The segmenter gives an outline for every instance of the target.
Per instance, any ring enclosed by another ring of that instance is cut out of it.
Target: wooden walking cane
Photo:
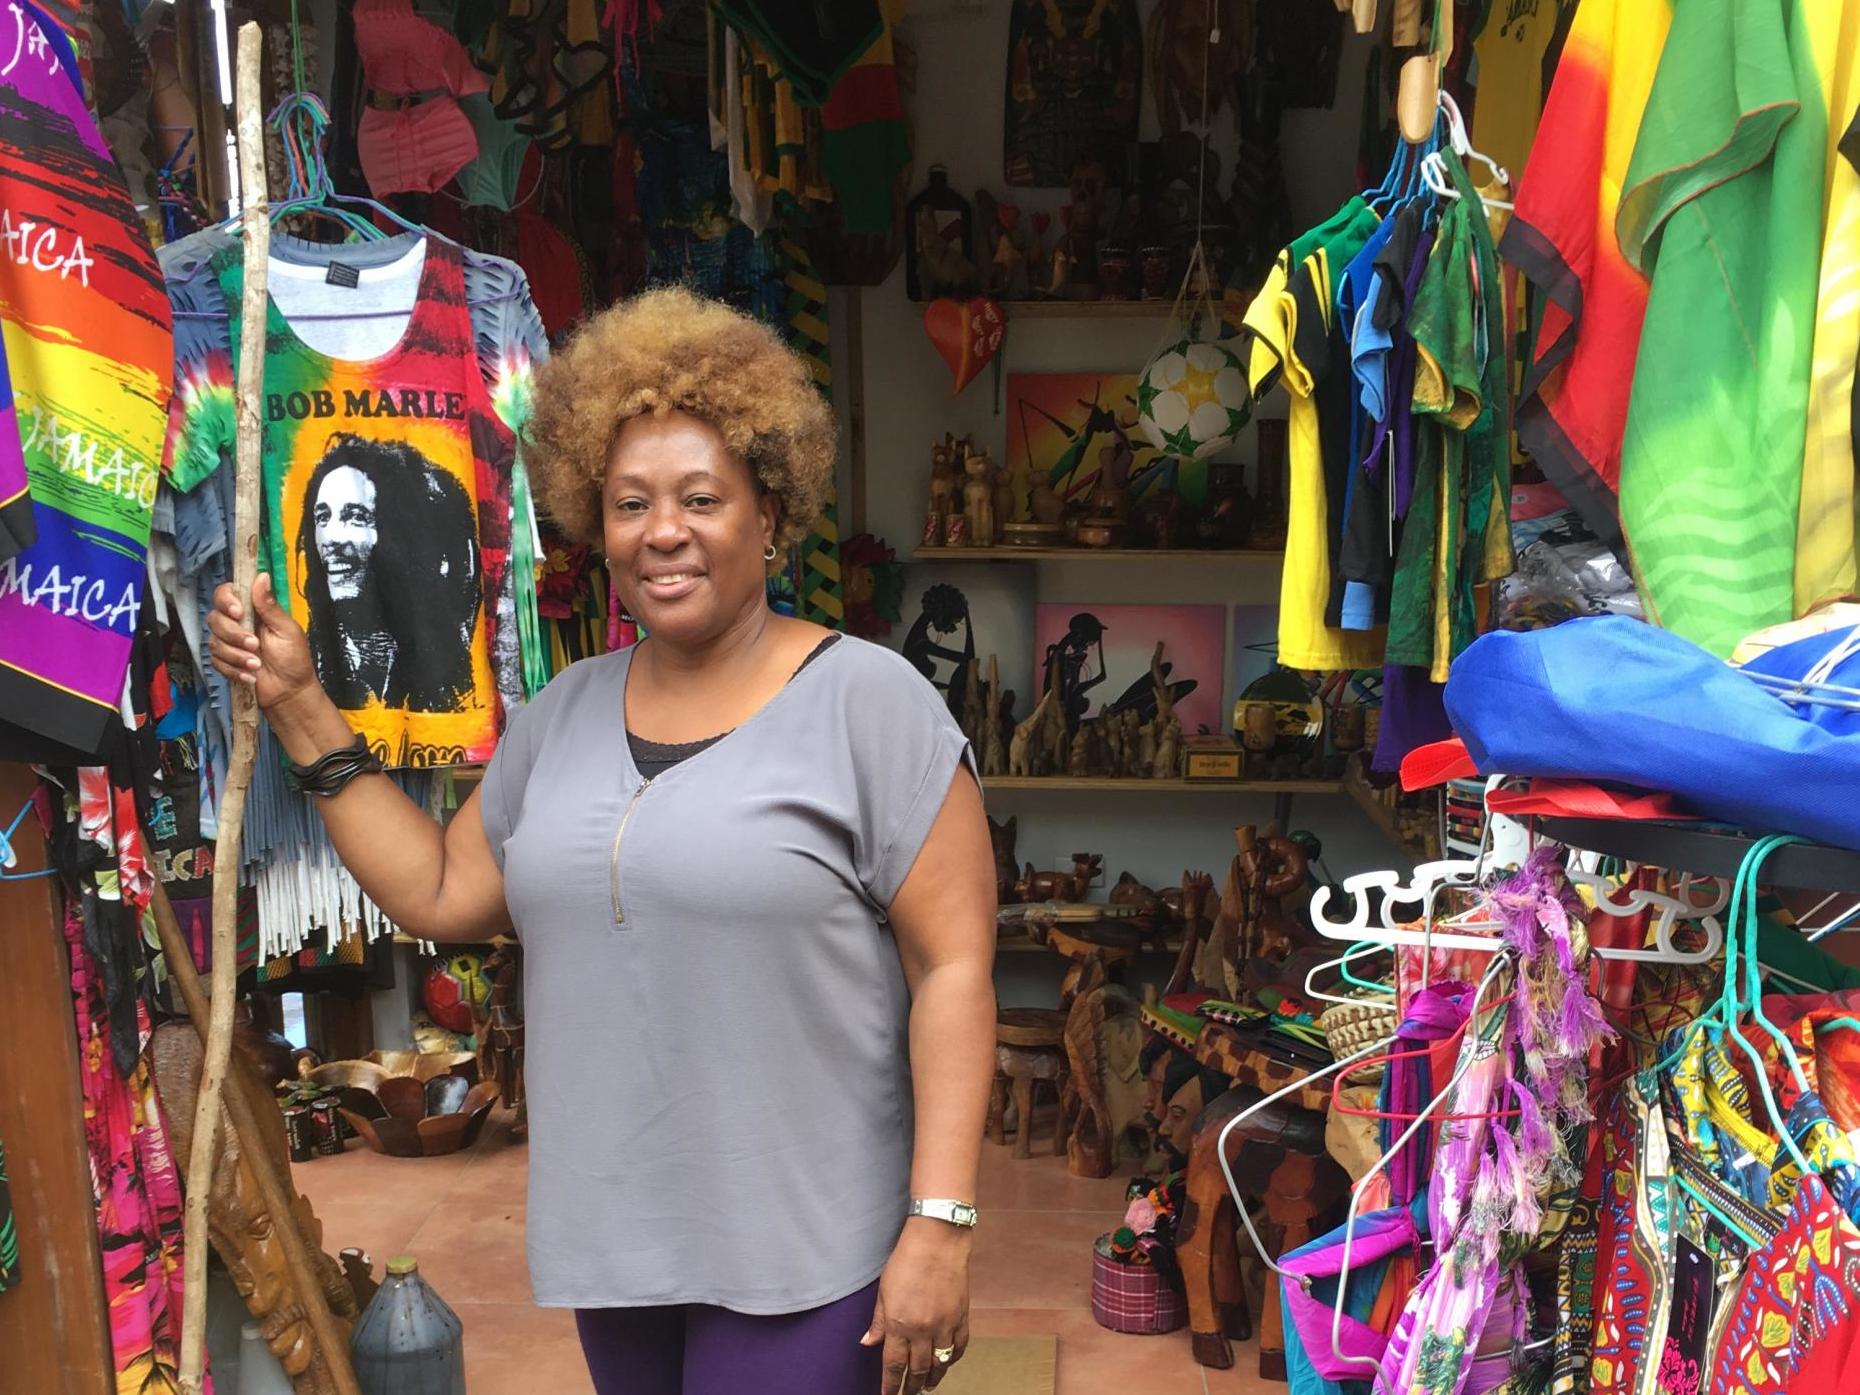
[[[224,1095],[226,1113],[271,1219],[273,1233],[280,1239],[297,1301],[313,1331],[338,1395],[360,1395],[353,1369],[348,1333],[331,1309],[324,1290],[317,1277],[310,1250],[294,1217],[295,1190],[287,1187],[274,1168],[268,1166],[255,1100],[233,1079]],[[189,946],[182,933],[163,884],[156,882],[151,906],[168,971],[204,1047],[209,1035],[210,1002],[202,989]]]
[[[179,1383],[182,1395],[202,1395],[205,1360],[206,1283],[209,1202],[219,1139],[225,1078],[230,1054],[236,981],[236,916],[246,796],[256,757],[258,711],[253,687],[235,682],[232,686],[232,745],[227,783],[220,806],[212,887],[212,962],[208,1024],[186,1182],[184,1298]],[[244,233],[243,288],[236,398],[237,425],[234,524],[234,584],[248,627],[252,624],[251,591],[256,572],[269,240],[268,194],[261,99],[262,34],[258,23],[247,23],[239,30],[236,72],[237,145]]]

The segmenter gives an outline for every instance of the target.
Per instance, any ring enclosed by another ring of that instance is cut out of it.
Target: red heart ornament
[[[952,368],[954,394],[959,394],[998,353],[1005,335],[1005,320],[998,304],[990,298],[977,297],[964,302],[946,298],[933,301],[926,307],[924,322],[929,339]]]

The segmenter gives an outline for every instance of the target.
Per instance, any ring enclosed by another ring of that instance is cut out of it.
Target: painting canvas
[[[1097,373],[1010,373],[1007,380],[1008,421],[1007,462],[1016,493],[1017,506],[1024,511],[1032,482],[1042,477],[1066,495],[1087,495],[1103,460],[1101,454],[1121,433],[1131,448],[1133,463],[1131,474],[1132,497],[1139,499],[1155,483],[1175,488],[1194,504],[1204,500],[1206,488],[1206,463],[1178,462],[1161,457],[1136,427],[1138,374],[1129,372]]]
[[[1232,641],[1228,652],[1231,669],[1231,689],[1237,700],[1254,682],[1272,672],[1276,668],[1278,611],[1275,606],[1235,606],[1232,612]]]
[[[1227,615],[1223,605],[1132,605],[1040,602],[1035,611],[1035,674],[1042,672],[1047,649],[1065,639],[1076,616],[1089,613],[1102,624],[1102,669],[1095,644],[1081,674],[1087,681],[1103,675],[1088,691],[1087,717],[1095,717],[1138,684],[1148,687],[1151,658],[1157,641],[1164,643],[1163,659],[1171,684],[1194,683],[1193,690],[1177,698],[1175,709],[1185,733],[1226,731],[1228,722],[1222,712]]]

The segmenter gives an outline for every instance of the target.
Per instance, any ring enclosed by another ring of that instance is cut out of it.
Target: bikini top
[[[489,79],[477,70],[464,46],[446,29],[416,13],[410,0],[355,0],[353,7],[356,45],[370,89],[389,96],[461,95],[488,91]]]

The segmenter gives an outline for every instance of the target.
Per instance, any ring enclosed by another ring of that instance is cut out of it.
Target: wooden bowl
[[[379,1118],[344,1106],[343,1116],[373,1151],[389,1156],[410,1157],[445,1155],[476,1142],[489,1111],[501,1096],[495,1081],[480,1081],[469,1086],[455,1076],[442,1074],[423,1082],[411,1076],[395,1076],[383,1081],[380,1094],[374,1098]]]

